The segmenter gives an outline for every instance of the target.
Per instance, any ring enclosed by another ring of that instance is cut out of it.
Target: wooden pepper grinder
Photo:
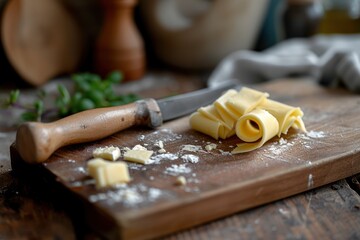
[[[137,0],[100,0],[104,9],[104,24],[96,43],[95,62],[96,71],[103,76],[107,75],[110,71],[119,70],[124,74],[124,81],[136,80],[142,77],[145,71],[145,54],[143,40],[134,22],[133,15],[134,7],[137,3]]]

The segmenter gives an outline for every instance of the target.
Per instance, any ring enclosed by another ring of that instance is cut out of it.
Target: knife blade
[[[29,163],[40,163],[45,161],[58,149],[67,145],[88,142],[98,140],[111,135],[122,130],[138,125],[146,125],[152,128],[159,127],[165,121],[171,120],[191,113],[200,107],[207,105],[215,100],[226,90],[236,86],[232,83],[228,83],[217,87],[207,88],[158,100],[150,98],[137,101],[126,105],[111,107],[93,109],[74,114],[56,121],[48,123],[32,122],[27,122],[20,125],[17,131],[15,143],[16,148],[23,160]]]
[[[207,105],[212,102],[216,100],[224,91],[228,89],[237,86],[233,83],[229,83],[217,87],[211,88],[206,88],[199,90],[183,94],[157,100],[157,103],[160,109],[163,121],[171,120],[179,117],[184,116],[197,110],[199,107]]]

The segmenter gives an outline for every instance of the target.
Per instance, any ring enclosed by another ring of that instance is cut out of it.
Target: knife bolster
[[[136,117],[135,117],[137,126],[138,125],[146,125],[152,128],[154,128],[158,127],[162,125],[163,121],[162,115],[159,107],[155,99],[147,98],[149,99],[140,100],[136,102],[137,107],[136,110]]]

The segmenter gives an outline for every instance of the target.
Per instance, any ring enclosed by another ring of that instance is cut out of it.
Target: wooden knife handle
[[[159,107],[154,99],[148,99],[121,106],[94,109],[81,112],[50,123],[28,122],[21,125],[17,131],[16,140],[16,147],[21,157],[28,163],[40,163],[45,161],[58,149],[67,145],[92,141],[100,139],[135,125],[147,125],[154,128],[162,125],[162,117]]]

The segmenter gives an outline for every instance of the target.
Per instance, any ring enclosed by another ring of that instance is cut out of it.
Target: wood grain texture
[[[205,239],[312,239],[358,239],[360,236],[358,225],[360,221],[359,211],[359,206],[360,196],[354,193],[349,187],[345,180],[341,180],[335,183],[327,185],[323,187],[265,205],[247,211],[214,221],[208,224],[193,228],[164,238],[164,240]]]
[[[259,85],[257,89],[269,92],[272,99],[302,108],[305,113],[304,120],[308,130],[321,136],[313,136],[292,132],[282,138],[288,143],[282,146],[276,137],[259,150],[241,155],[228,155],[219,151],[228,152],[239,141],[236,137],[220,142],[215,141],[190,129],[187,122],[188,118],[183,118],[168,123],[158,130],[132,129],[93,143],[70,146],[59,150],[45,163],[39,166],[40,170],[50,178],[56,179],[57,183],[69,193],[84,204],[84,213],[88,222],[96,230],[110,237],[118,236],[130,239],[140,239],[156,237],[196,225],[279,199],[315,188],[360,172],[359,152],[360,148],[360,119],[359,108],[360,98],[345,91],[323,89],[312,82],[302,81],[277,81],[269,84]],[[128,204],[121,195],[121,187],[116,189],[96,190],[84,169],[93,149],[100,146],[111,145],[122,147],[131,147],[139,143],[151,147],[158,140],[163,140],[167,151],[180,157],[175,160],[163,160],[158,164],[145,165],[129,164],[132,182],[128,187],[138,192],[143,201],[135,204]],[[174,164],[179,165],[184,164],[192,172],[181,173],[190,181],[185,187],[174,186],[176,176],[172,175],[170,170]],[[209,142],[218,143],[218,149],[209,153],[205,151],[191,153],[180,150],[182,145],[189,144],[204,146]],[[12,152],[12,168],[20,170],[24,167],[13,147]],[[185,163],[181,156],[192,154],[199,157],[199,163]],[[150,190],[159,190],[157,198],[151,197]]]
[[[0,174],[0,239],[50,239],[69,240],[76,239],[76,233],[71,220],[61,208],[59,203],[55,205],[50,191],[44,192],[44,186],[42,181],[36,181],[32,184],[28,184],[28,180],[24,181],[23,179],[17,178],[10,172]]]

